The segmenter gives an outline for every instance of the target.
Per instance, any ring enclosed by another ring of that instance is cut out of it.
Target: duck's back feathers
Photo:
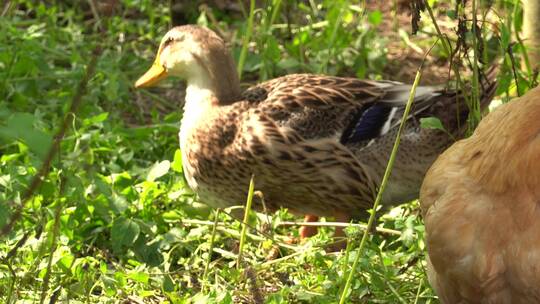
[[[353,145],[364,144],[383,135],[398,124],[409,96],[412,86],[392,81],[378,81],[307,74],[294,74],[271,80],[250,88],[244,92],[243,97],[281,126],[290,128],[306,139],[335,137],[344,145]],[[470,109],[460,91],[447,90],[440,86],[417,86],[415,93],[415,98],[410,116],[413,120],[431,116],[438,117],[449,133],[456,135],[462,133]],[[487,106],[495,93],[496,84],[492,70],[482,81],[481,110]]]
[[[261,84],[246,90],[243,97],[250,102],[257,104],[258,108],[281,126],[290,128],[306,139],[333,137],[338,138],[342,144],[355,143],[372,139],[384,134],[388,129],[397,110],[403,109],[407,101],[411,87],[398,82],[362,80],[351,78],[311,75],[310,74],[294,74],[275,79]],[[432,98],[440,95],[438,87],[418,87],[415,96],[415,110],[424,109]]]

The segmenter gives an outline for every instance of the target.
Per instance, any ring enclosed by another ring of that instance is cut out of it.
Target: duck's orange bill
[[[136,88],[147,87],[151,86],[155,84],[164,78],[167,77],[167,73],[165,69],[159,62],[159,57],[156,59],[153,64],[147,72],[136,81],[135,86]]]

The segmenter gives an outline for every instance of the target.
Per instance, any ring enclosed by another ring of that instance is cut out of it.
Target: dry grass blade
[[[362,230],[367,230],[367,225],[363,224],[359,224],[339,222],[292,222],[284,221],[279,223],[278,222],[278,226],[302,226],[325,227],[344,227],[342,228],[350,227],[354,227],[358,228]],[[401,236],[402,233],[400,231],[391,229],[385,228],[376,227],[375,230],[380,233],[388,234],[390,235]]]

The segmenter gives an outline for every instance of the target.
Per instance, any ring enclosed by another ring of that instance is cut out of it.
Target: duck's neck
[[[192,112],[196,111],[196,109],[207,109],[211,107],[219,106],[219,102],[218,95],[213,87],[204,82],[196,82],[190,81],[187,83],[186,94],[185,99],[184,112]],[[184,113],[189,114],[191,113]]]
[[[227,52],[219,56],[211,55],[204,59],[196,57],[198,65],[192,67],[188,73],[187,81],[186,102],[212,102],[217,106],[230,104],[239,100],[241,95],[239,79],[235,67],[233,59]]]
[[[185,137],[199,125],[204,124],[204,119],[209,117],[220,105],[215,91],[206,80],[201,79],[201,81],[188,81],[186,91],[185,101],[182,121],[181,130],[181,137]]]
[[[216,65],[202,65],[193,68],[187,78],[187,84],[185,102],[180,135],[182,144],[187,144],[188,138],[192,135],[194,131],[205,125],[205,123],[212,119],[212,115],[219,113],[218,108],[235,102],[240,99],[240,88],[238,78],[235,70],[231,71],[226,71],[223,69],[210,69]]]

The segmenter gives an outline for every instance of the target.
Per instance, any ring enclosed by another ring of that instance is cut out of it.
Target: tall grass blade
[[[205,266],[203,274],[203,284],[202,291],[203,293],[207,284],[207,280],[209,268],[209,266],[214,247],[215,242],[215,238],[220,214],[222,209],[218,208],[215,212],[215,217],[213,225],[211,238],[209,248],[208,256],[206,260]]]
[[[423,63],[433,47],[429,50],[426,54],[421,64],[416,73],[415,79],[410,92],[409,96],[397,134],[390,156],[380,187],[373,205],[371,214],[359,245],[357,254],[354,261],[347,278],[345,285],[341,294],[339,304],[345,303],[347,294],[348,294],[352,283],[352,279],[360,259],[362,256],[362,252],[375,218],[376,211],[380,203],[391,173],[398,149],[405,123],[411,109],[417,87],[421,78]]]
[[[246,61],[249,44],[253,31],[254,26],[253,21],[254,21],[255,5],[255,0],[250,0],[250,6],[248,18],[247,23],[247,27],[246,32],[243,38],[242,47],[237,66],[237,72],[240,79],[242,78],[243,69]]]
[[[239,251],[237,261],[237,269],[241,268],[240,267],[242,258],[243,250],[245,243],[247,230],[248,226],[247,224],[249,219],[249,215],[251,210],[252,202],[254,191],[254,176],[253,174],[250,180],[250,181],[247,199],[246,203],[244,216],[241,230],[240,237]]]

